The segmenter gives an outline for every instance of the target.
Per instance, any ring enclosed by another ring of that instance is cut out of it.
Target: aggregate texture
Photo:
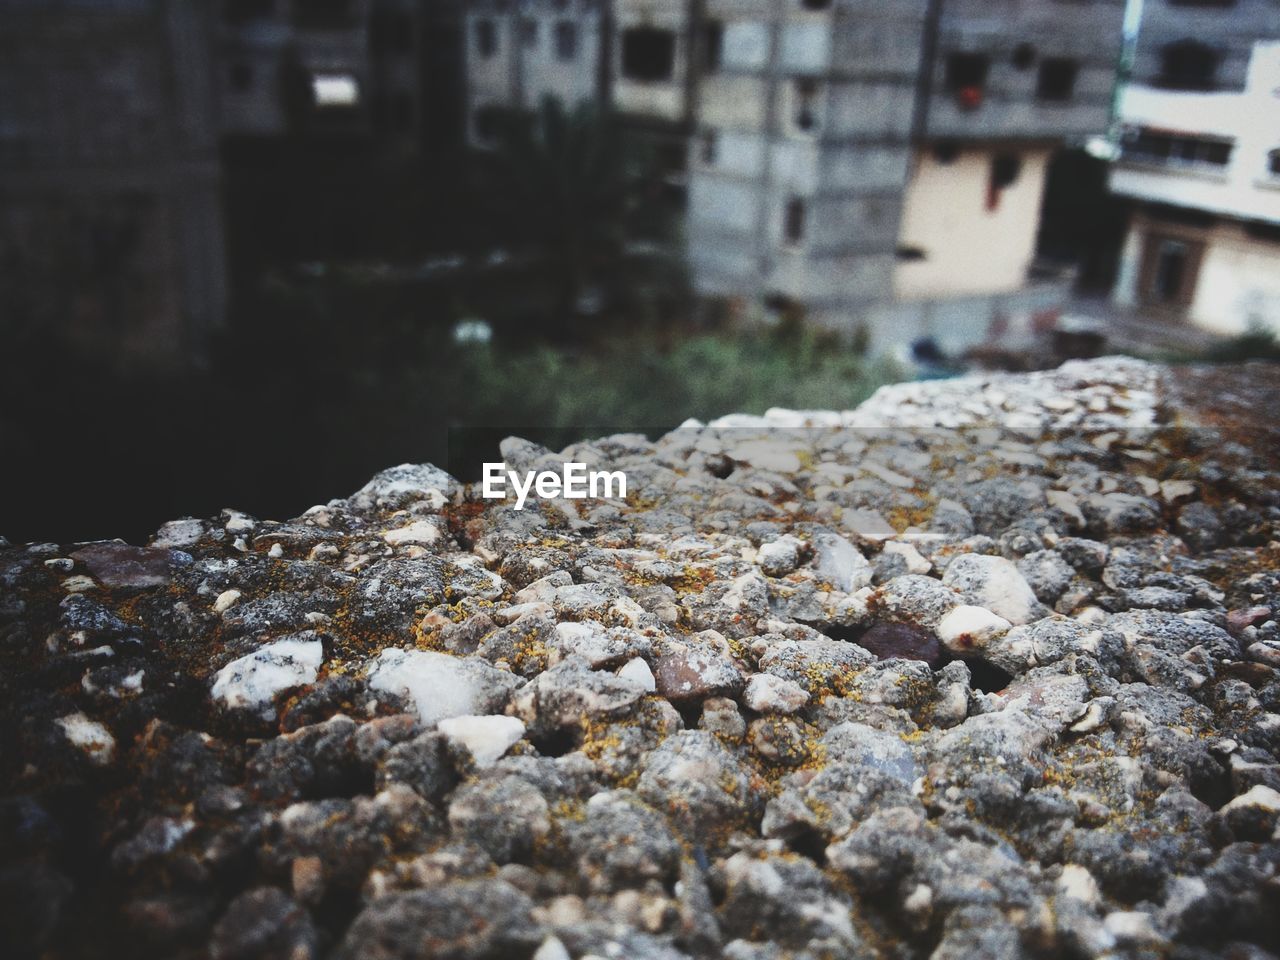
[[[567,460],[627,473],[627,499],[491,501],[432,465],[384,470],[359,491],[279,523],[236,512],[166,523],[148,543],[0,544],[0,937],[6,957],[350,958],[819,960],[823,958],[1272,958],[1280,949],[1280,498],[1276,367],[1168,368],[1112,357],[1046,372],[893,385],[854,411],[781,411],[688,424],[661,438],[617,434],[554,453],[514,438],[500,448],[511,469],[556,469]]]

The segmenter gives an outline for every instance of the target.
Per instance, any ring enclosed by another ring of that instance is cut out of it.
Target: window
[[[529,19],[521,20],[521,39],[523,46],[527,49],[531,49],[537,47],[539,30],[537,21]]]
[[[804,9],[818,11],[828,9],[831,4],[831,0],[800,0],[801,5]]]
[[[817,81],[808,78],[804,78],[795,81],[794,89],[795,93],[794,101],[793,122],[796,128],[804,132],[810,132],[815,130],[817,126],[816,106],[818,89]]]
[[[933,145],[933,156],[936,162],[942,165],[951,165],[957,160],[961,151],[960,145],[955,140],[942,140]]]
[[[1166,45],[1161,52],[1161,71],[1156,83],[1167,89],[1182,90],[1213,90],[1216,85],[1216,75],[1220,58],[1218,53],[1204,44],[1194,40],[1187,39]]]
[[[806,214],[805,203],[802,198],[794,197],[787,202],[784,218],[784,236],[787,243],[792,244],[798,244],[803,241],[805,233],[805,224]]]
[[[317,108],[341,108],[357,106],[361,100],[358,80],[350,74],[315,74],[311,81],[313,101]]]
[[[1019,178],[1022,166],[1021,158],[1017,154],[1009,152],[1001,152],[993,155],[990,166],[986,204],[987,211],[995,211],[998,207],[1003,190],[1013,185]]]
[[[1155,235],[1148,238],[1146,248],[1144,298],[1146,302],[1165,305],[1185,305],[1191,301],[1194,290],[1199,259],[1200,247],[1198,243],[1180,238]]]
[[[622,74],[629,79],[644,82],[657,82],[669,80],[673,77],[675,58],[675,35],[672,31],[646,27],[626,29],[622,38]]]
[[[569,21],[559,21],[556,26],[556,49],[557,59],[563,62],[573,61],[577,55],[577,34],[576,25]]]
[[[498,47],[496,24],[490,19],[482,19],[475,22],[474,40],[476,52],[483,59],[490,59],[496,55]]]
[[[1127,131],[1122,141],[1122,150],[1124,158],[1144,163],[1195,168],[1219,169],[1228,165],[1234,146],[1232,141],[1218,139],[1182,136],[1146,128],[1138,128]]]
[[[1071,100],[1078,72],[1078,64],[1074,59],[1055,57],[1043,59],[1040,65],[1037,84],[1037,98],[1044,101],[1061,102]]]
[[[947,91],[954,95],[959,106],[965,109],[974,109],[981,105],[990,65],[989,57],[983,54],[967,52],[957,52],[949,55],[946,61],[945,83]]]
[[[1280,148],[1271,150],[1268,154],[1268,171],[1272,177],[1280,177]]]
[[[702,36],[702,64],[705,71],[709,73],[718,71],[721,67],[723,46],[723,25],[717,21],[705,23]]]
[[[699,156],[702,163],[709,165],[713,165],[718,161],[719,141],[718,134],[714,131],[706,131],[701,135],[699,150]]]
[[[1020,175],[1022,162],[1017,154],[1001,152],[994,155],[992,159],[991,170],[991,184],[998,189],[1003,189],[1014,184]]]
[[[1024,42],[1018,44],[1013,51],[1010,62],[1017,70],[1024,71],[1030,68],[1035,61],[1036,55],[1035,47],[1029,43]]]
[[[1244,230],[1249,237],[1273,243],[1280,243],[1280,224],[1261,221],[1245,221]]]

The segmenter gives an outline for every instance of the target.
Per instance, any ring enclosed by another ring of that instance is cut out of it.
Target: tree
[[[612,306],[632,300],[633,289],[656,259],[668,270],[679,259],[668,224],[654,226],[652,195],[654,163],[651,153],[628,139],[614,114],[586,103],[568,111],[559,100],[548,97],[535,113],[507,112],[491,117],[494,148],[478,158],[480,196],[486,201],[503,242],[527,245],[553,285],[556,316],[548,319],[563,333],[574,316],[597,311],[588,301],[596,300]]]

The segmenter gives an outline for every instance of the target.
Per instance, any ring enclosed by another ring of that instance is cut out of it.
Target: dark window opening
[[[1009,153],[997,153],[992,158],[989,175],[986,205],[987,211],[995,211],[998,207],[1003,190],[1014,184],[1020,175],[1022,164],[1021,158],[1017,154]]]
[[[916,262],[926,260],[926,252],[921,248],[916,246],[904,245],[896,248],[895,253],[896,259],[903,262]]]
[[[700,151],[699,155],[701,160],[704,164],[713,165],[717,162],[719,146],[718,135],[713,131],[708,131],[703,133],[700,143]]]
[[[1268,172],[1273,176],[1280,176],[1280,148],[1269,151],[1268,157]]]
[[[999,153],[993,156],[991,167],[991,184],[998,189],[1004,189],[1014,184],[1020,175],[1022,163],[1021,159],[1018,155],[1010,153]]]
[[[1011,62],[1014,67],[1019,70],[1026,70],[1033,66],[1036,56],[1035,46],[1025,42],[1017,45],[1014,50],[1011,57]]]
[[[712,21],[705,24],[702,36],[702,62],[704,69],[708,72],[716,72],[721,68],[723,48],[723,25],[719,22]]]
[[[557,59],[565,62],[574,60],[577,55],[577,43],[578,39],[576,25],[568,21],[559,21],[556,26],[556,45]]]
[[[521,22],[521,37],[522,43],[525,48],[532,48],[537,45],[539,30],[537,21],[526,19]]]
[[[687,211],[688,203],[688,193],[687,186],[682,183],[664,182],[661,187],[662,200],[667,209],[679,212]]]
[[[1234,144],[1228,141],[1168,134],[1146,128],[1127,131],[1122,142],[1123,157],[1141,162],[1175,166],[1223,168],[1229,162]]]
[[[1156,83],[1167,89],[1182,90],[1213,90],[1216,85],[1216,76],[1220,58],[1216,51],[1204,44],[1194,40],[1183,40],[1165,46],[1161,52],[1161,71]]]
[[[1189,244],[1179,240],[1167,239],[1160,242],[1158,250],[1150,293],[1154,299],[1161,303],[1175,303],[1180,300],[1187,276],[1190,254]]]
[[[1217,225],[1218,218],[1213,215],[1200,210],[1163,204],[1154,204],[1146,206],[1146,213],[1151,219],[1166,223],[1178,224],[1184,226],[1207,229]]]
[[[795,81],[795,100],[794,123],[799,130],[807,132],[816,128],[817,122],[815,109],[818,90],[817,81],[808,78]]]
[[[496,55],[498,47],[496,26],[492,20],[482,19],[475,23],[474,39],[476,52],[482,59],[489,59]]]
[[[671,79],[674,73],[676,36],[672,31],[646,27],[627,29],[622,36],[622,74],[629,79],[644,82],[658,82]]]
[[[257,19],[269,18],[274,15],[274,0],[225,0],[223,8],[223,16],[226,21],[232,23],[241,23]]]
[[[688,154],[684,140],[661,142],[657,147],[655,158],[659,168],[664,176],[679,175],[687,171],[688,161]]]
[[[807,10],[824,10],[829,8],[831,4],[831,0],[801,0],[801,6]]]
[[[230,69],[230,83],[233,90],[243,92],[252,88],[254,81],[254,71],[251,64],[244,62],[235,62]]]
[[[806,212],[804,200],[800,198],[791,198],[786,205],[784,224],[784,237],[789,244],[797,244],[803,241],[805,233],[805,226]]]
[[[958,104],[964,109],[974,109],[981,105],[990,66],[990,58],[984,54],[961,52],[951,54],[947,57],[945,80],[947,91],[955,96]]]
[[[1073,95],[1078,72],[1078,63],[1071,58],[1045,58],[1040,64],[1037,86],[1037,98],[1046,101],[1069,101]]]
[[[961,152],[960,146],[956,141],[950,140],[942,140],[935,144],[932,151],[935,161],[942,165],[949,165],[955,162],[958,158]]]
[[[1245,234],[1252,238],[1274,243],[1280,243],[1280,224],[1271,223],[1263,221],[1247,221],[1244,225]]]

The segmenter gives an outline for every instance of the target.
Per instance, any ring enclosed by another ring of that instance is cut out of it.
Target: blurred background
[[[775,406],[849,408],[885,382],[985,367],[1028,368],[1113,350],[1169,359],[1273,356],[1280,323],[1280,0],[158,0],[0,0],[0,532],[12,540],[143,539],[164,520],[231,507],[279,518],[354,489],[378,469],[403,461],[433,461],[471,478],[507,432],[557,446],[594,433],[667,430],[686,419]]]

